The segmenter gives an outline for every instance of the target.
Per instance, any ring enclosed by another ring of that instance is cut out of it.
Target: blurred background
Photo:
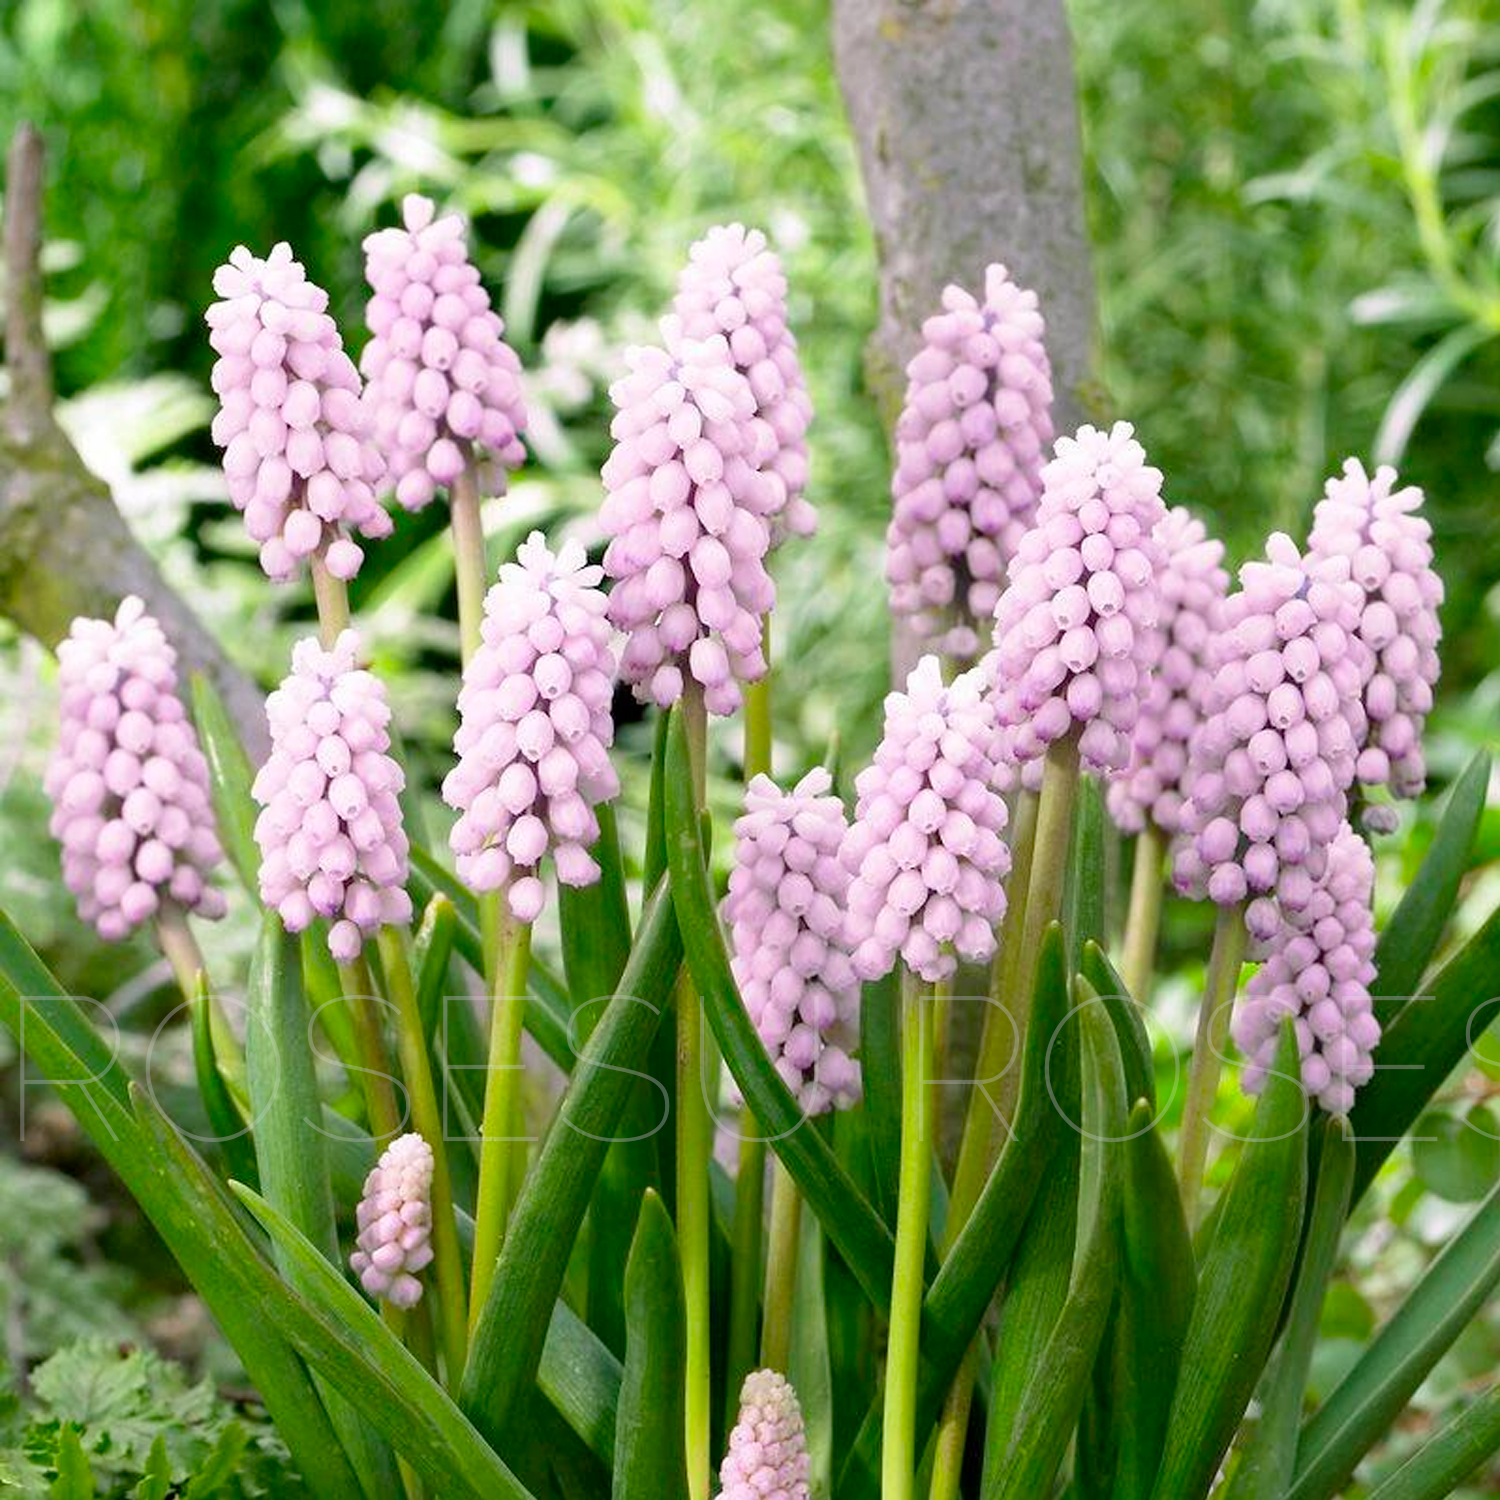
[[[203,317],[213,271],[233,246],[291,241],[356,349],[363,343],[361,239],[416,188],[470,216],[476,255],[528,371],[531,458],[499,515],[498,552],[538,524],[593,540],[611,380],[624,344],[650,335],[690,242],[715,222],[737,219],[765,228],[787,264],[794,321],[815,403],[811,497],[821,511],[820,535],[778,556],[777,768],[789,774],[822,757],[836,734],[845,765],[857,765],[875,740],[887,677],[883,555],[888,451],[861,374],[877,304],[874,253],[832,62],[824,0],[360,0],[12,0],[0,9],[0,131],[33,118],[48,141],[49,324],[66,427],[177,584],[246,667],[270,683],[313,614],[309,595],[266,585],[217,474]],[[1500,454],[1500,17],[1492,0],[1370,4],[1362,0],[1071,0],[1101,330],[1090,416],[1133,420],[1174,501],[1199,508],[1239,562],[1275,527],[1298,533],[1345,454],[1394,463],[1426,492],[1446,585],[1444,675],[1428,755],[1438,789],[1500,725],[1500,534],[1495,501]],[[35,645],[0,635],[0,900],[69,981],[128,1021],[163,1014],[163,970],[147,949],[105,954],[71,916],[46,830],[38,775],[51,739],[50,664]],[[418,776],[430,789],[446,768],[457,662],[444,508],[435,505],[370,552],[354,591],[368,646],[391,687]],[[1492,1060],[1454,1088],[1426,1146],[1402,1154],[1356,1262],[1368,1267],[1331,1298],[1326,1359],[1379,1315],[1384,1280],[1399,1283],[1500,1171],[1500,1127],[1489,1107],[1500,1069]],[[67,1266],[109,1283],[120,1320],[203,1357],[188,1305],[152,1297],[155,1270],[119,1240],[143,1233],[116,1204],[104,1221],[58,1209]],[[0,1254],[27,1270],[0,1300],[40,1297],[34,1235],[0,1206]],[[1481,1326],[1430,1381],[1425,1401],[1494,1362],[1494,1332]],[[626,842],[639,827],[646,725],[624,725]],[[1419,857],[1429,825],[1423,812],[1382,853],[1383,901]],[[14,1365],[72,1337],[56,1309],[27,1317]],[[25,1168],[0,1155],[0,1205],[75,1186],[15,1177]],[[59,1139],[29,1129],[25,1150],[98,1182]],[[245,945],[245,924],[235,918],[205,938],[227,972]],[[1195,913],[1170,914],[1168,947],[1198,949]],[[1195,977],[1191,962],[1162,998],[1169,1020]],[[1481,864],[1500,854],[1500,822],[1482,831]],[[1481,869],[1475,917],[1500,894]],[[726,771],[739,751],[727,733],[719,746]]]

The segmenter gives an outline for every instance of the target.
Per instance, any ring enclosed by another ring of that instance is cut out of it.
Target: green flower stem
[[[915,1424],[924,1264],[928,1234],[935,1114],[929,1083],[933,1072],[933,1034],[929,1007],[931,987],[904,973],[902,988],[902,1119],[896,1243],[885,1380],[882,1452],[881,1500],[913,1500],[916,1475]]]
[[[481,1130],[481,1146],[470,1300],[471,1335],[486,1300],[504,1236],[509,1209],[524,1174],[525,1144],[515,1133],[520,1101],[521,1066],[520,1056],[530,954],[531,926],[506,918],[497,936],[494,969],[497,979],[492,991],[491,1030]]]
[[[352,1016],[356,1049],[361,1070],[359,1078],[372,1135],[379,1142],[388,1142],[401,1131],[402,1119],[383,1038],[373,982],[368,965],[362,955],[352,963],[338,965],[342,990]]]
[[[414,1128],[427,1140],[435,1156],[431,1192],[432,1234],[439,1305],[439,1327],[448,1384],[455,1388],[462,1377],[466,1357],[467,1327],[462,1263],[454,1213],[443,1123],[433,1082],[415,987],[412,979],[405,930],[382,925],[377,940],[389,995],[396,1007],[398,1051],[405,1082],[410,1093]]]
[[[766,1272],[765,1311],[761,1350],[761,1364],[784,1374],[788,1371],[799,1255],[801,1215],[801,1196],[794,1180],[778,1158],[773,1169],[772,1207]]]
[[[1159,828],[1150,821],[1136,838],[1129,905],[1124,939],[1122,977],[1131,998],[1138,1004],[1147,1004],[1152,981],[1163,897],[1165,840]]]
[[[1208,1145],[1208,1118],[1217,1094],[1224,1048],[1227,1043],[1232,1009],[1247,942],[1243,904],[1220,907],[1200,1008],[1179,1143],[1179,1180],[1189,1226],[1197,1224]]]
[[[484,598],[488,585],[488,570],[477,469],[471,452],[465,452],[465,464],[450,491],[450,522],[453,545],[462,661],[466,666],[480,645]]]
[[[201,976],[208,999],[208,1017],[215,1055],[221,1072],[243,1090],[245,1067],[243,1049],[229,1024],[213,986],[208,981],[206,962],[188,922],[186,913],[175,901],[163,902],[156,919],[156,932],[159,946],[167,959],[184,1000],[191,1004],[197,994]]]
[[[350,627],[351,617],[347,587],[344,581],[333,576],[328,570],[321,553],[316,553],[310,560],[312,582],[319,623],[320,640],[325,648],[331,647],[341,632]]]

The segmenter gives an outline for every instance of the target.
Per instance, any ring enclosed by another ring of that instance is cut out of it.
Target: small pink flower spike
[[[1125,769],[1142,701],[1149,694],[1165,557],[1154,531],[1164,516],[1160,471],[1149,465],[1129,423],[1119,422],[1107,433],[1087,425],[1056,444],[1056,456],[1043,468],[1043,492],[1032,528],[1022,538],[995,613],[995,649],[986,660],[986,671],[993,674],[995,710],[1006,760],[1022,767],[1043,757],[1050,744],[1077,729],[1083,765],[1100,773]]]
[[[1266,945],[1263,964],[1250,981],[1234,1017],[1234,1042],[1249,1061],[1240,1078],[1247,1093],[1258,1094],[1273,1061],[1282,1017],[1293,1016],[1301,1055],[1302,1086],[1329,1114],[1346,1115],[1353,1106],[1356,1091],[1374,1075],[1373,1051],[1382,1034],[1371,1005],[1369,986],[1374,981],[1373,858],[1365,842],[1345,822],[1329,846],[1326,870],[1295,922],[1282,925]]]
[[[734,974],[748,1012],[779,1073],[807,1116],[849,1107],[861,1098],[860,1067],[851,1055],[858,1045],[860,987],[847,951],[845,914],[850,878],[838,855],[849,824],[826,769],[816,768],[787,793],[765,775],[757,775],[746,788],[745,811],[735,823],[735,861],[722,911],[732,937]]]
[[[892,482],[893,512],[888,528],[886,572],[893,614],[908,619],[933,650],[966,661],[976,656],[1022,536],[1032,523],[1041,493],[1044,457],[1053,440],[1051,370],[1044,343],[1045,328],[1036,293],[1018,287],[1002,264],[987,268],[983,303],[956,285],[944,290],[941,310],[922,325],[923,346],[908,365],[905,403],[896,428],[897,460]]]
[[[118,941],[155,915],[165,900],[212,920],[225,914],[225,897],[206,880],[223,858],[210,804],[207,766],[177,690],[176,653],[139,598],[122,600],[113,621],[78,618],[58,648],[61,733],[43,782],[53,805],[49,828],[62,845],[63,879],[78,901],[79,914],[107,941]]]
[[[848,896],[849,941],[858,978],[872,981],[891,971],[899,957],[922,979],[933,983],[953,975],[957,966],[954,954],[975,962],[987,960],[997,947],[994,929],[1006,910],[1003,881],[1010,868],[1010,852],[1001,838],[1007,823],[1006,807],[995,787],[1005,779],[995,760],[996,734],[977,669],[945,687],[936,656],[925,656],[912,672],[905,692],[892,692],[885,700],[884,736],[872,763],[856,777],[857,813],[841,849],[841,859],[853,877]]]
[[[782,481],[759,467],[765,456],[753,435],[757,401],[749,382],[735,368],[727,341],[719,335],[700,343],[684,339],[674,318],[662,321],[665,347],[635,347],[625,353],[630,372],[612,386],[614,448],[601,473],[606,491],[599,522],[610,540],[604,556],[605,574],[615,582],[609,605],[610,621],[629,636],[621,658],[621,674],[641,700],[666,708],[680,699],[688,675],[701,686],[708,712],[727,717],[741,704],[741,685],[765,675],[761,620],[774,604],[776,591],[764,564],[770,538],[768,519],[781,506]]]
[[[1177,851],[1174,874],[1179,888],[1229,906],[1251,897],[1246,923],[1253,938],[1269,940],[1282,922],[1304,912],[1325,869],[1329,845],[1343,822],[1365,724],[1361,695],[1368,673],[1368,652],[1358,634],[1362,595],[1344,559],[1304,559],[1288,536],[1277,532],[1266,543],[1266,561],[1247,563],[1240,571],[1240,589],[1225,602],[1209,659],[1213,670],[1202,721],[1192,737],[1182,828],[1190,837]]]
[[[403,771],[389,755],[389,711],[383,685],[369,672],[358,667],[359,637],[347,629],[329,650],[310,638],[294,646],[291,673],[266,701],[272,752],[253,783],[253,795],[262,809],[254,831],[262,856],[259,880],[262,901],[279,913],[288,932],[300,932],[317,916],[330,919],[329,949],[339,963],[355,960],[365,940],[382,925],[410,922],[411,904],[405,889],[409,853],[398,798],[404,784]]]
[[[366,278],[373,291],[365,318],[372,336],[361,358],[376,441],[386,457],[397,500],[408,511],[418,511],[458,478],[470,449],[483,449],[499,468],[483,476],[494,487],[504,488],[504,473],[519,466],[525,455],[520,435],[526,427],[520,360],[503,339],[504,326],[468,257],[465,222],[456,214],[435,218],[433,202],[414,193],[402,200],[403,225],[380,230],[365,238]]]
[[[560,881],[573,887],[593,884],[601,875],[588,850],[600,833],[594,807],[617,796],[620,787],[607,752],[613,738],[611,700],[615,669],[601,568],[587,565],[582,545],[568,541],[555,556],[538,530],[519,549],[516,562],[504,564],[485,601],[482,644],[466,668],[458,703],[461,722],[453,743],[460,760],[443,782],[443,799],[460,814],[450,838],[460,877],[477,892],[506,889],[511,913],[521,922],[535,921],[545,901],[537,866],[549,850],[554,852]]]
[[[213,285],[221,298],[206,311],[211,344],[218,356],[211,378],[221,406],[212,426],[213,439],[223,450],[223,466],[232,502],[244,513],[248,532],[259,545],[261,566],[277,582],[292,578],[302,560],[321,555],[333,577],[347,580],[357,573],[364,554],[349,533],[377,539],[391,533],[391,520],[374,498],[384,468],[376,447],[368,440],[360,379],[328,310],[328,294],[310,282],[286,243],[279,243],[263,261],[241,246],[215,274]]]
[[[809,472],[805,434],[813,413],[794,337],[788,325],[787,285],[779,257],[769,247],[765,234],[737,223],[712,229],[690,248],[689,261],[680,274],[674,308],[686,339],[704,340],[719,335],[727,340],[735,367],[747,378],[757,402],[752,431],[763,456],[760,466],[781,481],[770,518],[773,544],[787,534],[806,536],[816,531],[817,513],[804,496]]]
[[[1329,479],[1315,513],[1307,550],[1316,558],[1345,557],[1365,598],[1358,633],[1371,655],[1373,671],[1363,691],[1370,736],[1360,749],[1355,778],[1366,787],[1388,786],[1396,798],[1414,798],[1425,788],[1426,772],[1422,738],[1440,668],[1437,648],[1441,634],[1438,613],[1444,594],[1442,582],[1432,567],[1431,526],[1420,513],[1424,493],[1414,485],[1398,489],[1395,469],[1382,465],[1371,479],[1357,459],[1347,459],[1341,476]],[[1363,822],[1374,831],[1393,831],[1397,813],[1387,804],[1366,807]]]
[[[1179,832],[1190,737],[1201,718],[1211,675],[1207,656],[1228,587],[1228,574],[1222,566],[1223,544],[1208,537],[1203,524],[1183,507],[1174,507],[1157,523],[1156,537],[1164,552],[1164,566],[1159,576],[1161,611],[1148,648],[1155,667],[1133,735],[1131,762],[1126,773],[1112,780],[1107,793],[1109,810],[1119,829],[1137,834],[1150,824],[1170,838]]]
[[[742,1385],[739,1416],[729,1436],[726,1454],[720,1469],[718,1500],[809,1500],[809,1461],[801,1409],[794,1389],[782,1375],[768,1368],[750,1373]]]
[[[430,1193],[435,1161],[432,1149],[420,1134],[410,1133],[391,1141],[366,1179],[363,1196],[356,1209],[357,1241],[349,1263],[368,1294],[406,1310],[419,1302],[423,1288],[416,1276],[432,1261]]]

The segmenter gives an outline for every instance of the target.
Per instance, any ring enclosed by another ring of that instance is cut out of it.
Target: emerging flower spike
[[[1365,598],[1358,632],[1372,659],[1372,673],[1363,691],[1370,736],[1360,749],[1355,778],[1366,787],[1387,786],[1397,798],[1415,798],[1425,787],[1426,774],[1422,738],[1440,668],[1437,648],[1441,634],[1438,612],[1444,593],[1442,582],[1432,567],[1431,526],[1419,512],[1425,498],[1417,486],[1396,489],[1397,474],[1390,466],[1380,466],[1372,480],[1357,459],[1346,460],[1342,476],[1329,479],[1315,513],[1307,550],[1315,558],[1345,557]],[[1378,805],[1365,808],[1364,822],[1375,831],[1393,831],[1395,809]]]
[[[463,469],[468,448],[478,446],[492,455],[502,474],[485,476],[493,482],[521,463],[525,455],[520,436],[526,425],[519,358],[503,339],[504,326],[468,257],[465,223],[455,214],[435,219],[432,201],[411,193],[402,202],[403,226],[381,229],[364,239],[366,278],[373,291],[365,316],[372,337],[361,358],[376,441],[385,455],[398,502],[410,512],[425,508],[438,488],[451,486]]]
[[[453,743],[460,760],[443,782],[443,799],[460,814],[449,839],[461,878],[476,891],[507,889],[509,907],[518,921],[535,921],[545,897],[536,869],[549,848],[554,850],[559,880],[574,887],[592,884],[601,875],[588,850],[600,834],[594,806],[617,795],[620,787],[607,752],[613,738],[611,699],[615,667],[600,568],[587,565],[582,546],[569,541],[554,556],[541,533],[534,531],[485,598],[482,644],[466,668],[458,703],[461,721]]]
[[[674,308],[685,337],[701,341],[721,334],[728,342],[735,367],[747,378],[757,402],[752,429],[763,469],[779,477],[783,488],[775,494],[771,519],[773,543],[786,534],[809,535],[816,531],[817,513],[804,497],[808,473],[807,429],[813,412],[787,313],[787,284],[781,263],[762,232],[735,224],[715,227],[690,248],[689,261],[680,274]]]
[[[729,1436],[726,1455],[720,1468],[718,1500],[809,1500],[809,1464],[803,1420],[795,1390],[783,1376],[769,1368],[752,1372],[743,1380],[738,1418]]]
[[[765,675],[761,619],[773,606],[776,592],[764,565],[770,536],[767,518],[776,511],[782,487],[777,477],[762,472],[753,430],[756,398],[721,336],[697,343],[682,337],[674,319],[662,322],[666,348],[638,347],[626,351],[629,373],[611,386],[615,446],[601,473],[607,494],[599,518],[609,542],[604,557],[605,573],[616,582],[608,604],[611,622],[630,636],[621,657],[621,673],[642,700],[667,708],[681,698],[687,673],[701,686],[709,712],[728,716],[741,705],[741,684]]]
[[[1122,770],[1129,762],[1131,742],[1154,663],[1165,553],[1154,532],[1164,515],[1161,472],[1149,465],[1129,423],[1119,422],[1107,433],[1085,425],[1074,438],[1059,439],[1055,457],[1042,469],[1043,491],[1033,527],[1022,538],[995,613],[995,649],[986,660],[994,674],[996,715],[1006,758],[1019,766],[1042,758],[1051,743],[1080,728],[1079,750],[1086,767],[1103,772]]]
[[[123,599],[113,621],[78,618],[58,648],[61,734],[45,775],[44,788],[54,804],[49,827],[62,846],[63,879],[78,901],[79,914],[107,941],[118,941],[156,914],[165,899],[211,920],[223,916],[226,899],[205,880],[222,858],[210,804],[207,766],[177,690],[176,653],[139,598]]]
[[[1182,828],[1192,837],[1176,852],[1175,877],[1180,888],[1228,906],[1254,895],[1246,917],[1251,936],[1263,941],[1274,937],[1283,917],[1294,918],[1306,909],[1326,866],[1328,848],[1345,819],[1358,748],[1366,734],[1361,692],[1367,675],[1368,653],[1358,634],[1362,596],[1345,559],[1303,559],[1289,537],[1276,532],[1266,545],[1267,561],[1247,563],[1240,571],[1241,588],[1226,601],[1210,656],[1213,669],[1202,722],[1191,740],[1188,797],[1182,809]]]
[[[746,788],[745,811],[735,824],[735,861],[722,911],[732,935],[734,973],[750,1016],[778,1072],[808,1116],[858,1103],[861,1093],[860,1069],[850,1055],[857,1045],[860,987],[845,947],[845,913],[850,877],[838,855],[849,825],[827,770],[816,768],[787,793],[765,775],[757,775]]]
[[[1155,535],[1164,553],[1164,565],[1158,577],[1162,608],[1148,648],[1155,669],[1139,711],[1128,772],[1112,780],[1107,793],[1109,810],[1118,827],[1128,833],[1139,833],[1150,823],[1170,838],[1179,832],[1189,741],[1202,716],[1209,683],[1208,651],[1228,587],[1228,574],[1222,566],[1223,544],[1208,536],[1202,523],[1183,507],[1173,507],[1157,525]]]
[[[409,922],[412,907],[404,886],[408,869],[408,849],[398,799],[405,778],[399,764],[388,755],[390,713],[382,683],[358,665],[359,637],[349,629],[326,651],[312,638],[294,646],[291,673],[266,701],[272,749],[255,780],[252,793],[262,809],[254,831],[262,856],[259,881],[262,901],[279,912],[287,931],[300,932],[317,916],[330,919],[329,948],[336,961],[353,961],[365,940],[382,925]]]
[[[214,287],[222,299],[207,310],[211,344],[218,356],[211,378],[221,406],[212,426],[213,439],[223,450],[223,467],[232,501],[244,514],[249,535],[259,544],[261,567],[275,581],[290,579],[302,560],[321,554],[331,575],[346,580],[357,574],[364,554],[348,532],[376,539],[390,534],[391,521],[374,497],[384,466],[367,434],[360,379],[328,311],[328,294],[310,282],[286,243],[278,243],[264,261],[240,246],[214,275]]]
[[[1326,871],[1294,924],[1283,925],[1270,940],[1263,964],[1250,981],[1233,1020],[1234,1040],[1249,1061],[1242,1073],[1242,1085],[1251,1095],[1260,1092],[1274,1057],[1281,1018],[1290,1015],[1295,1020],[1304,1089],[1330,1114],[1347,1115],[1358,1089],[1374,1075],[1372,1053],[1381,1036],[1368,987],[1374,979],[1373,858],[1366,844],[1345,822],[1329,847]]]
[[[419,1133],[409,1133],[392,1141],[368,1175],[356,1212],[357,1240],[349,1262],[367,1293],[402,1309],[411,1308],[420,1300],[423,1288],[416,1275],[432,1261],[430,1196],[434,1165],[433,1150]]]
[[[941,311],[923,323],[923,347],[908,364],[905,403],[896,427],[897,461],[892,481],[893,513],[887,532],[886,574],[893,614],[906,618],[933,649],[965,661],[980,650],[979,624],[992,618],[1010,562],[1033,519],[1042,489],[1043,456],[1053,440],[1051,369],[1043,341],[1045,329],[1036,294],[1015,284],[1002,264],[987,268],[983,303],[956,285],[944,290]]]
[[[885,700],[884,735],[873,762],[856,778],[857,812],[840,854],[853,879],[848,894],[849,936],[856,975],[867,981],[889,973],[899,955],[916,974],[931,983],[945,979],[957,969],[952,949],[969,961],[986,961],[996,949],[994,928],[1005,912],[1006,898],[1002,883],[1010,868],[1010,854],[1001,837],[1007,822],[1006,806],[995,787],[1004,781],[995,759],[996,730],[982,695],[980,674],[973,670],[945,687],[937,658],[929,654],[913,670],[904,693],[892,692]]]

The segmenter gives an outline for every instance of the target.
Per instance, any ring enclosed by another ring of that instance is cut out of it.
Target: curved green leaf
[[[190,1009],[191,1014],[194,1066],[200,1094],[216,1144],[221,1152],[228,1175],[258,1186],[258,1171],[251,1133],[219,1071],[210,1021],[210,1004],[206,975],[200,973]]]
[[[1080,971],[1107,1009],[1117,1034],[1124,1066],[1127,1098],[1133,1102],[1144,1099],[1155,1109],[1156,1101],[1155,1071],[1150,1040],[1139,1003],[1132,997],[1099,943],[1090,939],[1083,944]]]
[[[617,1411],[623,1373],[621,1363],[566,1303],[559,1299],[554,1305],[537,1377],[538,1388],[565,1422],[603,1464],[610,1464],[614,1452]]]
[[[457,926],[456,910],[448,898],[440,892],[434,894],[427,903],[413,941],[412,961],[416,980],[418,1006],[422,1019],[425,1037],[431,1040],[439,1035],[443,1000],[447,993],[449,973]]]
[[[1079,779],[1073,810],[1071,851],[1064,881],[1063,919],[1067,940],[1067,950],[1074,965],[1080,964],[1084,943],[1102,944],[1104,940],[1106,875],[1105,864],[1105,817],[1102,786],[1098,778],[1085,775]]]
[[[256,805],[251,794],[254,773],[232,720],[217,690],[205,675],[194,673],[191,678],[192,711],[200,745],[208,765],[210,790],[221,842],[246,891],[258,897],[259,850],[254,838]]]
[[[1445,1500],[1500,1448],[1500,1384],[1496,1384],[1443,1426],[1405,1464],[1373,1492],[1369,1500]]]

